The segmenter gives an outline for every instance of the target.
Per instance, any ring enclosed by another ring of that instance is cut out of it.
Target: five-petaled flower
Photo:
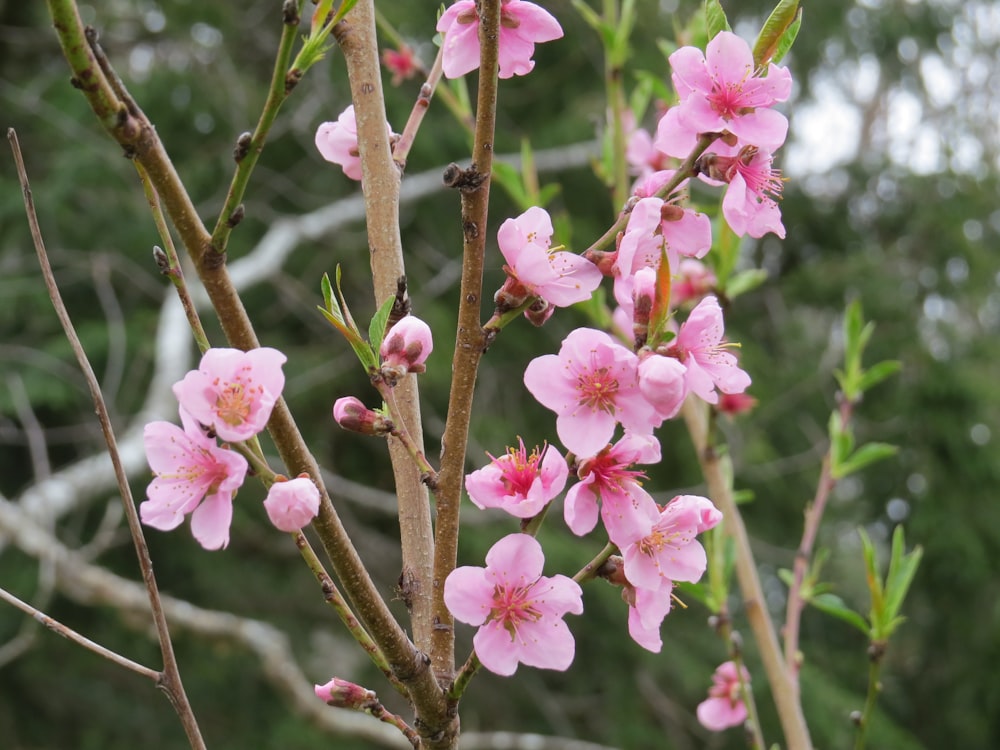
[[[748,714],[742,693],[740,677],[741,671],[744,684],[750,684],[750,674],[742,665],[739,670],[733,661],[728,661],[718,666],[713,675],[713,684],[709,691],[709,698],[697,706],[697,718],[702,725],[712,731],[719,731],[742,724],[747,718]]]
[[[525,75],[533,69],[535,63],[532,59],[535,44],[554,40],[563,37],[562,27],[552,15],[536,4],[522,0],[502,0],[498,48],[499,78],[509,78],[515,75]],[[444,75],[448,78],[457,78],[476,69],[480,66],[479,19],[474,0],[459,0],[447,9],[437,22],[436,30],[444,34],[442,63]]]
[[[561,492],[565,485],[568,475],[568,467],[562,455],[551,444],[527,453],[523,440],[519,439],[519,448],[509,448],[506,454],[498,458],[493,457],[490,464],[466,476],[465,487],[473,503],[480,508],[500,508],[517,518],[530,518],[538,514],[550,500]]]
[[[576,582],[563,575],[547,577],[541,575],[544,561],[541,545],[530,535],[515,533],[500,539],[486,555],[486,568],[466,566],[457,568],[445,580],[444,595],[445,604],[456,619],[479,628],[473,640],[476,654],[483,666],[495,673],[508,676],[515,672],[519,663],[541,668],[566,670],[572,662],[575,651],[575,640],[562,618],[565,614],[582,614],[582,591]]]
[[[791,76],[788,69],[771,64],[762,75],[758,75],[748,43],[731,32],[724,31],[716,35],[708,44],[705,52],[690,46],[680,48],[669,56],[673,82],[681,101],[664,115],[659,122],[654,144],[663,153],[684,159],[694,147],[700,134],[729,132],[745,143],[755,145],[773,152],[784,143],[788,125],[785,115],[768,108],[787,99],[791,92]]]
[[[192,514],[191,525],[193,536],[205,549],[214,550],[227,546],[233,509],[232,499],[245,478],[248,467],[246,459],[234,451],[219,447],[214,439],[206,436],[195,420],[182,408],[180,412],[183,429],[169,422],[157,421],[146,424],[144,431],[144,444],[148,462],[155,476],[147,489],[147,499],[139,506],[142,523],[167,532],[179,526],[186,514]]]
[[[553,230],[550,215],[543,209],[536,206],[530,208],[518,217],[505,220],[498,232],[498,244],[506,262],[504,269],[509,278],[495,296],[499,313],[521,305],[529,296],[537,296],[556,307],[563,307],[589,299],[601,282],[603,275],[593,263],[576,254],[563,251],[549,252]]]
[[[286,360],[286,356],[274,348],[259,348],[244,352],[238,349],[214,348],[206,351],[197,369],[188,372],[184,378],[173,386],[173,391],[183,409],[222,440],[245,441],[264,429],[284,386],[284,375],[281,368]]]
[[[566,448],[581,456],[594,455],[609,443],[619,422],[628,430],[650,435],[654,426],[659,424],[655,410],[651,409],[639,390],[637,380],[638,357],[602,331],[582,327],[571,332],[563,342],[558,355],[544,355],[531,361],[525,371],[524,380],[526,386],[539,403],[557,413],[557,434]]]

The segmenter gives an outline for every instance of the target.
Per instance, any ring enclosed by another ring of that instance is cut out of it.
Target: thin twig
[[[0,598],[29,615],[41,624],[53,632],[124,668],[150,679],[155,683],[159,683],[162,676],[160,672],[149,668],[117,653],[85,637],[10,593],[4,589],[0,587]]]
[[[181,721],[191,747],[197,749],[205,747],[196,719],[184,691],[151,562],[126,474],[121,463],[113,430],[98,382],[63,302],[50,265],[38,223],[30,187],[16,133],[13,129],[8,129],[8,136],[14,156],[32,237],[47,290],[65,334],[72,348],[89,387],[118,483],[119,492],[145,584],[164,664],[163,672],[158,679],[158,686],[165,690]]]

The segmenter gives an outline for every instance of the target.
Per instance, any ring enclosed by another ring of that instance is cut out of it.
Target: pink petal
[[[446,578],[443,597],[447,608],[457,620],[475,626],[482,625],[490,616],[493,599],[494,584],[486,579],[485,569],[478,567],[465,566],[454,569]]]
[[[596,496],[589,480],[585,480],[572,486],[567,493],[564,504],[564,519],[571,531],[578,536],[582,536],[595,529],[599,516],[599,510]]]
[[[723,31],[716,35],[707,45],[705,58],[707,71],[714,81],[720,84],[738,84],[752,77],[754,72],[754,65],[752,52],[747,42],[732,32]]]
[[[503,676],[509,676],[515,673],[519,661],[520,651],[516,643],[500,621],[494,620],[480,627],[473,639],[476,654],[483,665],[490,671]]]
[[[225,548],[229,541],[229,533],[233,512],[232,495],[225,493],[218,492],[209,496],[192,513],[191,524],[192,534],[205,550],[214,550]]]
[[[747,710],[745,704],[741,701],[733,705],[728,698],[712,698],[707,699],[697,706],[697,718],[702,725],[711,731],[720,731],[743,724],[747,717]]]
[[[534,667],[564,671],[571,665],[575,654],[575,641],[566,623],[560,619],[550,619],[544,618],[536,622],[526,622],[518,629],[515,643],[519,643],[518,658],[522,663]]]
[[[487,578],[491,578],[496,583],[503,581],[519,586],[536,581],[542,572],[544,564],[544,555],[538,541],[526,534],[515,533],[507,536],[495,543],[486,556],[487,570]]]
[[[535,4],[521,0],[508,0],[504,5],[504,11],[520,21],[519,27],[515,30],[519,35],[536,43],[547,42],[563,37],[563,31],[558,21],[545,9]]]

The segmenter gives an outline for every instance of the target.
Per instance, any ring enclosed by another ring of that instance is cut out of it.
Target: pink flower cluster
[[[260,348],[245,352],[234,349],[208,349],[198,366],[172,387],[178,400],[182,428],[165,421],[152,422],[144,428],[144,446],[154,478],[147,489],[147,500],[140,505],[140,516],[144,524],[165,531],[177,528],[190,513],[193,537],[206,549],[213,550],[228,546],[234,498],[248,471],[247,458],[216,440],[246,441],[264,429],[285,384],[281,368],[287,357],[273,348]],[[319,491],[307,477],[274,483],[264,504],[272,523],[288,532],[308,524],[319,510]]]
[[[750,675],[744,666],[739,667],[732,661],[728,661],[718,666],[713,675],[713,684],[709,691],[709,697],[697,706],[697,718],[703,726],[712,731],[719,731],[743,724],[749,715],[743,696],[741,681],[749,687]]]
[[[642,176],[659,167],[664,156],[686,158],[703,134],[713,134],[719,136],[699,163],[702,178],[714,185],[727,184],[722,214],[735,233],[759,238],[770,231],[783,238],[785,233],[776,199],[780,197],[782,186],[781,174],[773,168],[773,154],[785,141],[788,125],[785,116],[771,108],[790,97],[792,82],[789,70],[771,63],[764,71],[756,69],[750,47],[744,40],[730,32],[721,32],[710,41],[705,52],[693,47],[682,47],[669,57],[673,83],[680,100],[659,119],[655,137],[627,122],[630,163]]]

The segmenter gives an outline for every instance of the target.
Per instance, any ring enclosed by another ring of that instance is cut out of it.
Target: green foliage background
[[[783,211],[789,239],[744,243],[742,263],[769,271],[768,284],[735,302],[726,320],[761,404],[752,415],[725,426],[737,468],[737,485],[756,497],[745,513],[773,610],[783,611],[784,589],[775,572],[792,564],[805,502],[813,495],[834,388],[839,318],[847,301],[859,298],[878,327],[868,357],[903,361],[902,374],[875,389],[859,410],[858,439],[897,443],[901,454],[839,485],[819,541],[832,550],[828,576],[849,605],[866,610],[857,525],[884,542],[897,520],[926,551],[900,633],[889,649],[872,748],[1000,746],[1000,688],[992,666],[1000,659],[998,449],[1000,295],[996,251],[1000,226],[995,81],[944,100],[923,66],[929,58],[996,65],[996,39],[973,22],[989,5],[868,0],[864,2],[807,4],[801,33],[789,60],[797,82],[791,132],[817,122],[798,115],[806,103],[834,122],[837,108],[855,107],[870,125],[853,158],[831,166],[819,146],[790,151]],[[69,78],[41,3],[0,3],[0,121],[20,132],[51,261],[120,425],[140,407],[149,380],[157,310],[168,289],[149,260],[157,238],[132,167],[101,130]],[[661,655],[641,651],[625,634],[625,608],[612,588],[596,583],[585,591],[586,616],[571,621],[583,667],[563,675],[522,668],[513,682],[482,674],[463,705],[463,729],[538,730],[629,748],[737,748],[740,732],[709,735],[692,715],[724,653],[696,604],[667,618]],[[256,122],[280,28],[280,3],[266,0],[237,4],[115,0],[82,8],[135,97],[155,123],[203,217],[212,218],[226,195],[234,138]],[[40,283],[10,158],[0,168],[0,494],[13,500],[44,473],[27,447],[25,403],[43,429],[53,469],[96,450],[100,439],[88,399]],[[328,415],[334,398],[351,393],[375,400],[346,346],[316,314],[320,275],[340,263],[359,318],[372,311],[363,225],[300,244],[280,273],[246,295],[263,342],[289,354],[287,398],[323,465],[344,477],[392,492],[382,445],[337,430]],[[343,636],[287,540],[269,529],[256,488],[241,491],[231,545],[225,552],[203,553],[185,531],[148,535],[163,588],[196,604],[273,622],[287,632],[311,678],[350,677],[392,697]],[[42,631],[29,651],[0,665],[0,748],[183,748],[183,736],[169,707],[149,685]],[[355,194],[357,187],[314,153],[313,131],[349,103],[343,65],[335,51],[303,81],[281,115],[247,194],[247,218],[232,237],[230,259],[246,254],[271,224]],[[497,151],[515,152],[526,135],[538,150],[591,139],[602,120],[600,45],[565,0],[545,3],[567,30],[565,40],[538,47],[536,72],[503,84]],[[178,632],[177,641],[185,682],[211,748],[315,747],[332,741],[291,712],[245,651]],[[423,384],[429,453],[434,454],[446,407],[460,242],[457,196],[439,192],[403,209],[404,242],[415,309],[440,332]],[[486,358],[470,455],[473,464],[521,434],[529,445],[552,435],[552,417],[526,397],[519,376],[530,357],[555,350],[563,334],[583,320],[568,311],[537,332],[517,324],[503,333]],[[867,643],[837,620],[805,612],[803,697],[817,747],[846,747],[853,733],[847,715],[864,700]],[[879,69],[878,91],[902,90],[922,104],[923,121],[941,135],[941,158],[933,169],[910,160],[892,117],[843,83],[873,60]],[[585,164],[545,173],[561,190],[551,209],[572,220],[572,235],[558,238],[577,250],[605,229],[613,211],[607,192]],[[144,631],[108,609],[84,607],[58,592],[44,599],[47,613],[110,647],[154,666],[159,657]],[[399,570],[395,520],[374,502],[344,501],[342,512],[388,596]],[[639,0],[635,66],[663,75],[665,64],[655,40],[669,39],[697,5]],[[468,145],[443,108],[434,105],[407,167],[408,176],[464,159]],[[663,432],[665,459],[648,486],[665,497],[700,482],[685,434],[674,425]],[[549,571],[572,571],[596,552],[597,541],[571,538],[556,519],[542,531]],[[29,599],[46,587],[36,562],[6,545],[0,555],[0,586]],[[394,3],[383,10],[429,63],[432,5]],[[475,562],[512,523],[466,510],[461,560]],[[71,548],[91,540],[113,498],[104,498],[55,524],[57,536]],[[121,532],[95,561],[135,580],[134,554]],[[737,32],[751,37],[767,8],[758,3],[725,4]],[[391,120],[399,130],[420,85],[412,80],[387,92]],[[753,646],[747,653],[769,740],[779,739]],[[0,644],[24,628],[22,616],[0,607]],[[490,217],[495,225],[518,210],[497,189]],[[485,288],[502,280],[499,256],[494,253]],[[847,99],[831,98],[829,82],[840,82]],[[339,748],[365,747],[364,743],[337,738]]]

